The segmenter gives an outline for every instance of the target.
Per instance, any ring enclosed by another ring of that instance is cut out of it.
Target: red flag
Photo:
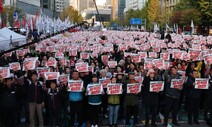
[[[2,0],[0,0],[0,13],[4,12],[3,11],[3,5]]]
[[[20,22],[19,21],[15,21],[14,23],[14,27],[20,28]]]
[[[22,24],[25,28],[26,24],[26,18],[24,16],[22,23]]]

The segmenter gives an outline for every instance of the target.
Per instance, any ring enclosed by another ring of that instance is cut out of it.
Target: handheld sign
[[[136,94],[140,92],[141,92],[141,84],[140,83],[136,83],[134,84],[127,84],[127,93],[130,94]]]
[[[88,84],[87,89],[88,95],[101,95],[103,91],[103,88],[101,84]]]
[[[39,77],[44,77],[44,73],[47,72],[49,72],[49,68],[47,67],[37,67],[36,70],[38,74]]]
[[[55,58],[51,57],[47,60],[47,61],[45,66],[50,67],[50,66],[55,67],[57,66],[57,62]]]
[[[59,77],[59,81],[64,84],[68,84],[67,83],[69,79],[69,75],[60,75]]]
[[[196,78],[195,81],[195,89],[208,89],[209,87],[209,79],[205,78]]]
[[[21,67],[19,62],[12,62],[14,63],[9,63],[10,70],[17,71],[17,70],[21,70]]]
[[[68,83],[68,91],[73,92],[82,92],[83,90],[83,81],[81,80],[69,80]]]
[[[44,75],[45,79],[48,80],[52,80],[56,79],[56,81],[59,77],[59,72],[45,72]]]
[[[157,92],[165,90],[164,89],[164,81],[151,81],[150,84],[150,92]]]
[[[9,67],[0,67],[0,75],[2,78],[6,78],[10,77],[10,71]]]
[[[36,67],[36,60],[34,60],[28,59],[24,61],[23,64],[23,71],[28,70],[34,70]]]
[[[122,84],[118,83],[116,84],[108,84],[107,89],[107,94],[112,95],[122,94]]]
[[[184,81],[183,79],[172,79],[171,82],[171,88],[177,89],[181,89],[183,85]]]
[[[135,79],[138,83],[142,84],[144,77],[140,76],[136,76],[138,77],[135,77]]]
[[[99,79],[100,84],[104,87],[102,88],[107,88],[108,84],[111,82],[109,78],[105,78],[107,79]]]
[[[108,61],[108,64],[109,68],[115,68],[117,65],[117,61]]]
[[[88,72],[89,71],[88,68],[88,63],[84,62],[79,62],[81,63],[76,63],[76,67],[75,65],[77,71],[80,72]]]

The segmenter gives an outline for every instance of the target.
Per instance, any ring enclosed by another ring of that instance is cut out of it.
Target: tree
[[[139,9],[135,10],[131,9],[126,12],[125,15],[125,24],[127,25],[131,25],[129,24],[130,22],[131,17],[132,18],[136,18],[147,19],[148,17],[148,3],[147,1],[145,5],[141,10]]]
[[[200,14],[199,10],[195,9],[186,9],[188,10],[183,10],[183,14],[182,12],[180,24],[186,26],[190,26],[191,22],[192,19],[193,21],[195,26],[196,25],[197,26],[201,24],[201,12]]]
[[[200,25],[206,26],[210,26],[208,25],[212,24],[212,1],[210,1],[202,0],[198,2],[199,6],[199,9],[201,14],[202,24]]]
[[[150,24],[154,22],[158,22],[158,16],[159,12],[158,14],[159,10],[159,1],[157,0],[149,0],[148,9],[148,20]]]
[[[70,21],[75,23],[79,23],[83,21],[83,19],[81,15],[82,14],[78,14],[80,13],[75,9],[73,8],[75,7],[70,6],[65,9],[63,11],[60,15],[60,18],[63,20],[68,17]]]

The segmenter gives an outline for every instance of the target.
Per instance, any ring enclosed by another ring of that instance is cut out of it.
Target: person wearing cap
[[[11,77],[4,79],[3,83],[1,84],[0,85],[0,105],[2,112],[1,111],[2,119],[2,126],[5,127],[16,127],[16,102],[17,104],[16,88],[14,84],[13,78]]]
[[[151,112],[151,117],[152,117],[151,121],[151,125],[155,127],[157,126],[155,122],[156,122],[156,114],[159,101],[159,91],[155,92],[150,92],[150,82],[153,81],[158,81],[155,76],[155,71],[152,69],[151,68],[148,72],[146,77],[144,77],[142,90],[143,100],[143,102],[145,106],[145,127],[148,127],[149,125],[149,116]]]
[[[191,75],[188,79],[186,83],[186,92],[187,100],[186,100],[188,104],[188,123],[189,125],[193,125],[193,122],[194,122],[197,126],[198,125],[200,124],[198,120],[199,111],[199,107],[200,101],[202,90],[196,89],[195,88],[195,78],[198,78],[198,72],[197,70],[193,70]],[[193,120],[192,122],[192,115],[193,116]]]
[[[126,125],[129,125],[130,123],[130,119],[132,115],[134,118],[134,124],[138,124],[138,112],[139,96],[140,94],[139,93],[131,94],[127,94],[126,91],[127,93],[127,84],[124,89],[124,92],[126,93],[125,95],[126,114]],[[126,83],[129,84],[133,84],[138,83],[135,79],[135,73],[133,72],[129,72],[128,75],[128,79]]]
[[[48,105],[47,103],[48,108],[49,124],[50,127],[60,126],[62,124],[60,123],[61,119],[60,115],[61,113],[61,93],[58,87],[57,86],[56,80],[51,80],[50,83],[50,89],[49,87],[46,94],[47,98],[46,96],[47,101]]]
[[[181,78],[177,73],[177,68],[175,67],[171,67],[170,71],[170,75],[169,76],[167,72],[165,75],[165,81],[166,95],[165,93],[166,97],[165,99],[164,118],[164,126],[167,126],[168,124],[168,120],[169,114],[172,110],[172,123],[177,126],[179,126],[178,122],[177,121],[177,117],[179,105],[180,98],[181,92],[183,88],[183,85],[180,87],[176,89],[177,88],[171,88],[171,85],[172,79],[181,79]]]

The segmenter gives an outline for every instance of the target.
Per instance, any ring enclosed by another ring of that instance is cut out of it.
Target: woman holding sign
[[[101,96],[102,98],[103,89],[101,85],[98,81],[98,77],[95,75],[93,75],[92,78],[92,82],[87,86],[86,95],[88,95],[89,112],[90,113],[89,115],[91,127],[98,127],[99,121],[99,115],[102,101]]]
[[[155,77],[155,71],[152,69],[150,69],[147,74],[147,77],[144,78],[143,83],[143,90],[142,88],[143,96],[143,102],[145,106],[145,127],[148,127],[149,125],[149,118],[150,112],[152,117],[151,124],[152,126],[156,127],[157,125],[155,124],[156,118],[156,114],[158,105],[159,97],[159,91],[160,91],[159,89],[155,89],[151,90],[151,87],[150,82],[155,81],[157,81]]]
[[[115,84],[117,83],[117,79],[114,77],[112,77],[111,80],[111,84],[108,85],[107,93],[108,95],[108,99],[109,115],[109,119],[110,127],[113,127],[113,124],[115,127],[119,127],[117,125],[118,116],[118,112],[120,107],[120,94],[122,94],[122,84]]]

